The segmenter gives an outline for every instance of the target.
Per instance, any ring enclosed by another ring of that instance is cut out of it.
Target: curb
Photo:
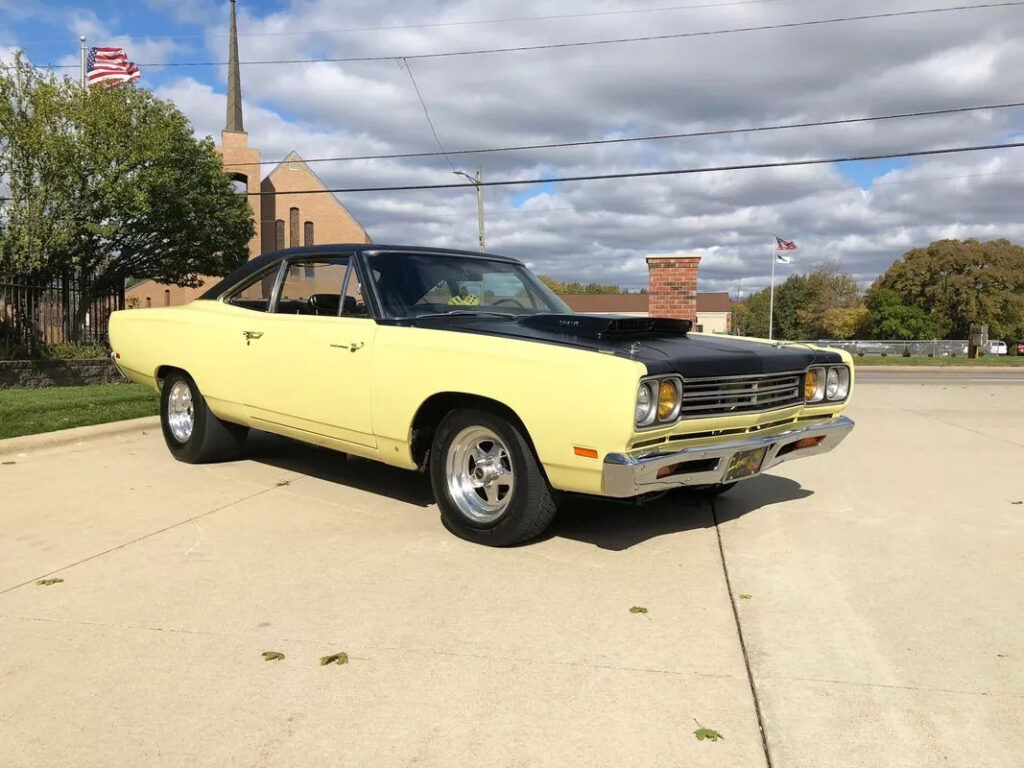
[[[139,418],[73,428],[31,435],[27,435],[0,440],[0,455],[68,445],[108,436],[136,432],[160,427],[160,416],[150,416]]]
[[[911,365],[863,365],[859,366],[854,362],[854,371],[872,371],[918,373],[928,372],[940,373],[961,372],[965,373],[976,372],[983,372],[987,373],[1004,371],[1024,373],[1024,366],[984,366],[962,365],[923,365],[919,366]]]

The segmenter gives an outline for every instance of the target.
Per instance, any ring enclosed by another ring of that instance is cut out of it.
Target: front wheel
[[[493,546],[510,546],[538,537],[549,525],[556,511],[556,505],[550,488],[531,447],[517,427],[498,415],[476,410],[457,410],[448,414],[437,429],[432,445],[429,467],[432,485],[440,510],[443,524],[459,537],[478,543]]]
[[[180,371],[171,371],[164,380],[161,392],[161,425],[166,444],[174,458],[187,463],[202,463],[235,458],[240,454],[247,431],[245,427],[220,420],[213,414],[192,378]]]

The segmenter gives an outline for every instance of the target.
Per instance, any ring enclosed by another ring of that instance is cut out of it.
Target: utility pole
[[[478,166],[475,177],[471,176],[463,171],[453,171],[454,174],[464,177],[475,186],[477,194],[478,222],[479,233],[478,235],[479,245],[481,252],[485,251],[485,221],[484,214],[482,166]]]

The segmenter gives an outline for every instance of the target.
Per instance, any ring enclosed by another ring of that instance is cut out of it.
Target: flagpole
[[[774,291],[775,267],[777,257],[777,241],[773,239],[772,246],[771,282],[770,295],[769,322],[769,330],[768,339],[773,340],[773,321]]]
[[[81,67],[80,76],[81,89],[86,90],[87,86],[87,47],[86,45],[87,37],[83,35],[80,38],[80,63]]]

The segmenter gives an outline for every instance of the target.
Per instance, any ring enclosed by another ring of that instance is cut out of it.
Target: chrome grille
[[[801,391],[803,372],[784,373],[731,377],[713,377],[684,379],[681,416],[693,418],[766,411],[802,403],[803,399]]]

